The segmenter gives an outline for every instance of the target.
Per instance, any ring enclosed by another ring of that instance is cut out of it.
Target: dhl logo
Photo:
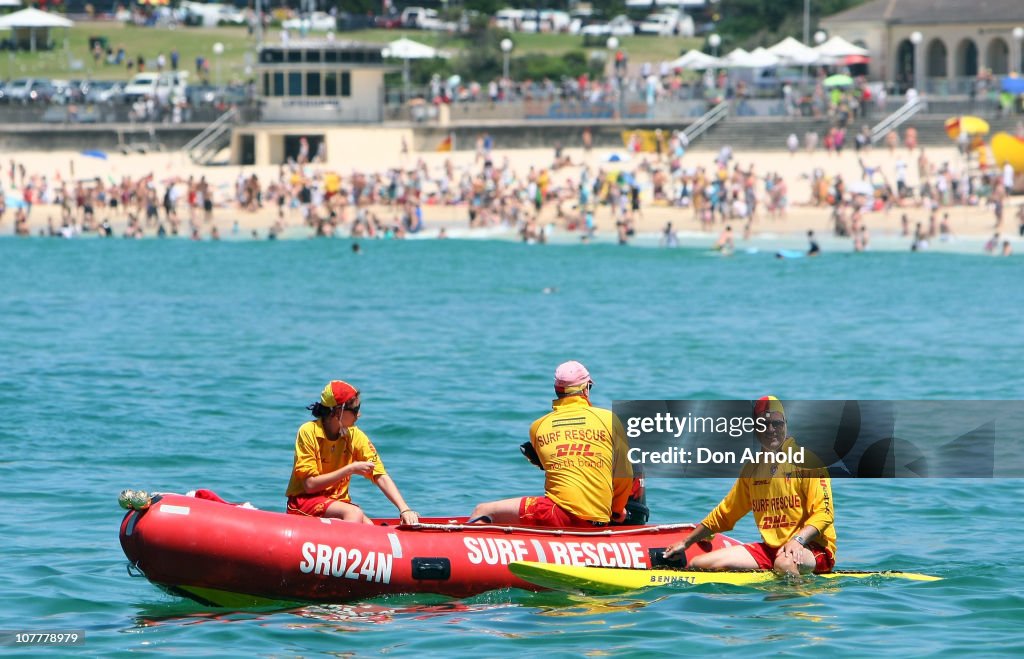
[[[571,444],[560,444],[556,446],[556,457],[578,456],[591,457],[595,456],[591,449],[590,443],[573,443]]]
[[[795,526],[795,522],[787,519],[785,515],[768,515],[763,518],[759,528],[766,529],[785,528]]]

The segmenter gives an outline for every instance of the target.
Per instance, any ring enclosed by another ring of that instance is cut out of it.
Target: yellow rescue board
[[[774,581],[778,577],[771,571],[694,571],[659,569],[644,570],[617,568],[570,566],[524,561],[509,564],[510,571],[518,577],[535,585],[555,590],[596,594],[610,594],[627,592],[651,587],[712,584],[750,585]],[[862,571],[841,571],[815,576],[828,579],[849,578],[892,578],[917,581],[937,581],[939,577],[921,574],[893,571],[872,572]]]

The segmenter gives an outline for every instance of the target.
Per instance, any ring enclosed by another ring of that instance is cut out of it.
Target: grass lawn
[[[704,43],[701,38],[635,36],[619,38],[620,45],[634,62],[672,60],[691,48],[698,48]],[[548,34],[522,34],[509,35],[514,45],[512,57],[527,53],[538,53],[557,55],[576,50],[589,51],[606,49],[583,45],[583,36]],[[346,33],[346,37],[356,40],[377,43],[383,43],[404,37],[435,47],[443,48],[456,52],[466,44],[463,39],[442,34],[416,30],[365,30]]]
[[[3,78],[38,77],[59,79],[78,78],[125,80],[136,72],[123,64],[118,66],[93,61],[88,45],[90,36],[105,36],[114,50],[123,45],[128,59],[135,61],[140,54],[146,58],[148,71],[161,51],[169,59],[171,50],[176,47],[180,55],[179,68],[195,72],[196,56],[202,56],[210,60],[210,77],[216,80],[217,60],[213,53],[213,43],[221,42],[225,50],[219,58],[220,80],[246,79],[245,67],[253,63],[255,42],[243,27],[155,29],[110,22],[81,22],[66,31],[67,49],[60,45],[52,51],[0,53],[0,74]],[[625,49],[633,63],[673,59],[689,48],[699,47],[701,40],[692,38],[627,37],[620,39],[621,48]],[[423,43],[457,52],[467,44],[462,38],[416,30],[366,30],[338,34],[336,38],[384,44],[404,36]],[[515,45],[511,57],[531,52],[557,55],[576,50],[591,51],[604,49],[584,46],[582,36],[535,34],[517,34],[510,37]],[[279,30],[271,29],[265,37],[265,43],[279,43]],[[57,44],[63,44],[65,32],[56,29],[51,35]]]

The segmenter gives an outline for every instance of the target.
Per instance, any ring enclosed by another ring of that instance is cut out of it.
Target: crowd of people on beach
[[[274,221],[264,234],[252,230],[250,237],[275,239],[286,231],[319,237],[402,238],[425,231],[424,210],[433,207],[463,208],[467,228],[515,231],[524,242],[544,243],[555,230],[578,235],[581,242],[590,242],[598,231],[614,233],[619,244],[630,244],[646,206],[679,210],[662,235],[661,245],[678,245],[677,230],[721,232],[716,248],[734,245],[733,224],[744,241],[787,215],[794,185],[807,185],[807,203],[827,213],[827,228],[835,237],[849,239],[855,252],[870,249],[869,219],[874,215],[922,208],[930,218],[912,229],[904,212],[901,233],[917,251],[928,249],[931,240],[955,241],[948,210],[958,206],[987,206],[993,210],[993,232],[1004,237],[1009,193],[1022,182],[1011,166],[981,171],[972,160],[935,163],[907,129],[892,172],[871,164],[870,144],[856,150],[861,177],[851,182],[830,171],[833,158],[843,157],[840,149],[826,150],[813,172],[785,172],[784,159],[774,171],[759,172],[726,145],[706,161],[690,152],[683,132],[654,131],[652,146],[638,135],[626,138],[626,153],[599,158],[593,153],[588,129],[581,135],[582,157],[572,158],[561,143],[555,145],[551,163],[533,163],[524,171],[512,167],[508,155],[496,151],[490,135],[480,135],[472,161],[458,166],[451,154],[435,167],[403,150],[393,167],[376,172],[354,170],[342,176],[320,150],[311,156],[307,151],[279,166],[269,181],[241,170],[233,184],[213,185],[203,176],[157,178],[153,173],[89,179],[74,179],[74,162],[70,163],[70,177],[30,171],[11,159],[0,178],[0,221],[13,214],[15,235],[30,235],[29,220],[34,208],[43,203],[48,220],[41,234],[68,238],[81,234],[113,235],[117,225],[125,238],[185,236],[195,239],[220,239],[224,217],[231,221],[231,236],[242,234],[239,220],[253,213],[273,213]],[[1016,230],[1024,237],[1024,206],[1018,206]],[[1013,247],[1006,241],[987,251],[1010,254]],[[916,163],[917,185],[910,183],[910,162]],[[820,152],[814,142],[802,147]]]

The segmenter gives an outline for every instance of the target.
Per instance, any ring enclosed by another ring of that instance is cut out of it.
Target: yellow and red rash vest
[[[530,440],[538,455],[545,472],[545,495],[564,510],[580,519],[599,522],[608,522],[612,512],[623,510],[632,488],[632,467],[628,460],[628,447],[621,421],[609,410],[593,407],[583,396],[571,396],[553,401],[553,411],[535,421],[530,427]]]
[[[805,451],[805,464],[799,465],[787,463],[748,463],[743,466],[739,477],[728,494],[701,523],[712,532],[730,531],[746,513],[753,511],[756,524],[765,543],[776,548],[781,547],[807,525],[815,527],[820,534],[811,541],[826,547],[835,557],[836,547],[836,534],[834,526],[834,504],[828,472],[814,455]],[[788,447],[799,448],[791,436],[778,449],[785,452]]]
[[[295,446],[295,454],[292,474],[286,492],[286,496],[306,494],[303,483],[307,478],[331,472],[354,462],[363,461],[374,462],[376,466],[369,478],[374,479],[387,473],[376,449],[365,433],[354,426],[348,428],[348,438],[343,437],[333,441],[326,439],[321,420],[317,419],[303,424],[298,430]],[[345,502],[350,501],[349,490],[350,477],[344,479],[325,488],[319,494]]]

